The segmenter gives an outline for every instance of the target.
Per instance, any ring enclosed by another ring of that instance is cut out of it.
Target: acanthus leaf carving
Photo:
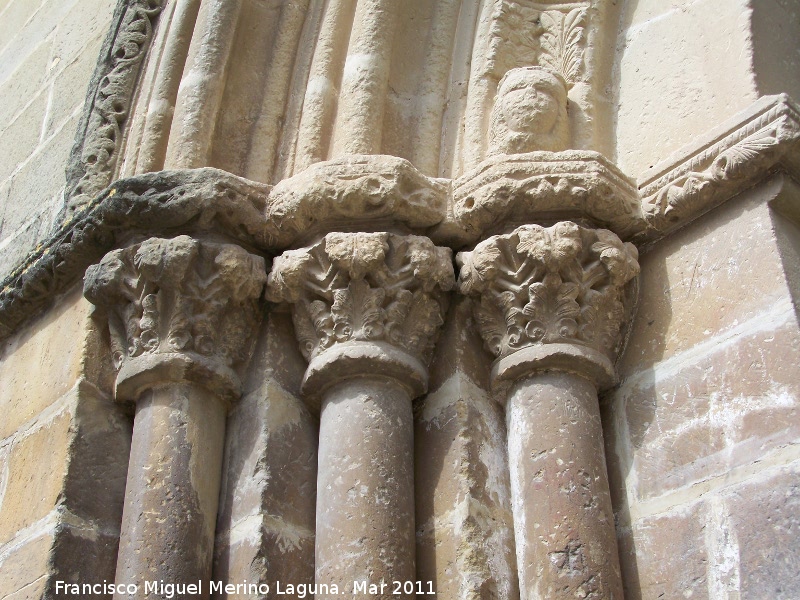
[[[293,305],[293,318],[302,353],[309,361],[335,344],[355,341],[388,342],[425,362],[431,358],[436,333],[442,323],[446,300],[445,293],[455,285],[450,249],[436,247],[428,238],[380,233],[331,233],[311,247],[287,252],[275,259],[269,278],[266,297],[273,302],[287,302]]]
[[[151,238],[134,246],[109,252],[98,264],[89,267],[85,276],[84,295],[93,303],[107,309],[115,367],[120,368],[124,361],[145,354],[179,353],[206,357],[229,369],[236,369],[249,358],[250,342],[259,319],[258,300],[266,280],[265,261],[236,245],[201,242],[187,235],[169,239]]]
[[[521,226],[510,234],[494,236],[480,243],[473,252],[462,253],[457,257],[461,265],[459,287],[463,294],[480,297],[475,307],[475,317],[488,348],[495,356],[504,357],[526,346],[549,343],[571,343],[589,346],[614,360],[620,348],[626,310],[624,288],[638,273],[638,252],[632,244],[621,242],[611,231],[583,228],[571,222],[561,222],[547,228],[536,225]]]
[[[543,28],[541,40],[541,54],[539,58],[539,65],[546,67],[562,76],[568,84],[573,84],[580,80],[583,63],[583,50],[582,45],[584,34],[584,25],[586,10],[582,8],[574,8],[566,13],[558,11],[544,11],[540,17]]]

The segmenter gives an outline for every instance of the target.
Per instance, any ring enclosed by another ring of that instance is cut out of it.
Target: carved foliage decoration
[[[293,318],[302,353],[308,360],[337,343],[352,341],[381,341],[390,343],[427,362],[432,354],[436,334],[443,321],[446,299],[444,293],[454,286],[451,250],[447,248],[436,247],[428,238],[417,236],[402,236],[385,233],[329,233],[323,240],[308,248],[287,251],[274,260],[267,287],[267,299],[274,302],[288,302],[293,304]]]
[[[671,229],[672,224],[687,220],[706,211],[727,194],[738,189],[747,182],[764,173],[800,142],[800,116],[796,106],[780,95],[775,105],[729,136],[699,154],[673,172],[646,186],[643,190],[643,209],[651,227],[664,232]]]
[[[498,78],[511,69],[518,67],[536,65],[547,68],[560,75],[570,85],[584,79],[584,58],[586,39],[585,32],[587,13],[587,3],[567,3],[549,9],[541,3],[519,0],[501,0],[497,5],[491,24],[488,54],[489,70]]]
[[[638,273],[638,252],[632,244],[623,242],[611,231],[600,229],[587,229],[570,222],[561,222],[549,228],[527,224],[506,235],[494,236],[477,245],[474,251],[459,254],[457,259],[461,266],[459,288],[462,293],[479,297],[475,310],[475,317],[488,348],[496,356],[506,356],[524,347],[542,343],[577,343],[599,350],[613,359],[619,351],[622,327],[625,317],[624,288]]]
[[[187,235],[169,239],[151,238],[141,244],[107,253],[100,263],[90,267],[85,276],[84,294],[92,303],[107,308],[115,367],[119,368],[125,359],[149,353],[192,353],[213,359],[230,368],[238,367],[249,357],[250,342],[259,320],[258,300],[266,280],[265,262],[262,258],[248,253],[237,245],[200,242]]]
[[[127,0],[106,47],[108,52],[102,55],[94,76],[96,87],[93,95],[89,100],[90,108],[81,124],[81,128],[68,172],[70,198],[68,210],[72,213],[84,206],[110,183],[117,160],[123,135],[123,128],[128,116],[141,65],[152,39],[154,22],[165,6],[165,0]]]

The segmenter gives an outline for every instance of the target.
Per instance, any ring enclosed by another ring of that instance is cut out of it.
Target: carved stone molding
[[[452,217],[432,231],[431,236],[439,243],[448,243],[457,246],[478,241],[485,233],[504,229],[514,224],[530,222],[553,222],[564,219],[583,220],[606,227],[625,239],[644,228],[635,185],[607,159],[595,152],[573,150],[562,152],[535,152],[524,154],[495,156],[485,161],[478,167],[454,182],[452,202]]]
[[[358,357],[370,359],[365,363],[400,363],[399,372],[404,372],[407,365],[424,380],[424,366],[429,362],[446,306],[445,292],[455,286],[451,250],[434,245],[429,239],[417,236],[402,236],[383,232],[379,233],[330,233],[309,248],[287,251],[274,260],[267,287],[267,300],[291,303],[296,333],[303,354],[310,363],[304,385],[308,390],[310,378],[334,356],[341,370]],[[364,369],[365,360],[353,367]]]
[[[165,0],[121,0],[118,5],[112,27],[103,49],[89,88],[90,92],[85,113],[80,124],[67,173],[68,214],[73,214],[95,198],[111,181],[116,165],[123,136],[141,66],[151,43],[154,25],[165,4]]]
[[[63,225],[0,284],[0,339],[9,335],[22,323],[45,308],[53,297],[67,289],[81,278],[89,265],[98,261],[105,253],[130,241],[156,235],[174,235],[178,233],[212,232],[250,247],[262,248],[267,246],[268,232],[264,224],[264,208],[270,187],[245,180],[215,169],[205,169],[153,173],[117,181]]]
[[[444,218],[449,190],[448,182],[427,177],[406,160],[397,157],[378,155],[354,155],[331,161],[314,164],[304,171],[277,184],[269,197],[266,213],[272,244],[278,247],[286,247],[295,244],[299,238],[307,238],[315,233],[358,227],[375,227],[380,224],[395,226],[403,225],[413,230],[423,230],[438,223]]]
[[[653,241],[686,224],[753,184],[778,167],[800,175],[800,107],[785,94],[765,97],[726,123],[705,135],[701,142],[692,148],[679,150],[674,155],[644,174],[640,186],[643,212],[648,228],[634,237],[638,241]]]
[[[613,378],[613,365],[623,342],[622,330],[632,306],[625,293],[627,284],[639,273],[638,252],[632,244],[622,242],[611,230],[583,228],[571,222],[560,222],[548,228],[532,224],[519,227],[510,234],[494,236],[478,244],[473,251],[460,253],[456,260],[461,265],[458,288],[465,295],[476,296],[475,317],[487,348],[500,360],[495,366],[495,377],[510,369],[516,377],[523,365],[519,362],[542,361],[559,368],[567,368],[569,362],[596,363],[599,368],[590,367],[605,385]]]
[[[266,280],[266,270],[263,258],[253,255],[236,245],[201,242],[186,235],[170,239],[152,238],[130,247],[110,252],[98,263],[87,270],[83,292],[89,301],[107,310],[114,365],[119,371],[117,378],[117,397],[124,400],[135,399],[143,388],[151,386],[154,379],[166,382],[187,380],[203,384],[224,399],[234,399],[239,393],[237,372],[249,358],[253,337],[259,321],[258,300]]]

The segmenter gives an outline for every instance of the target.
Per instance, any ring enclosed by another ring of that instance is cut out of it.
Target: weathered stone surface
[[[648,228],[634,237],[641,242],[656,239],[686,224],[764,177],[771,169],[782,168],[792,173],[799,173],[800,163],[797,158],[800,145],[800,107],[784,94],[762,98],[721,125],[705,133],[699,141],[679,150],[641,175],[639,179],[644,217]]]
[[[518,593],[503,415],[499,406],[461,370],[457,370],[415,406],[415,488],[417,535],[417,580],[422,581],[424,591],[428,591],[428,581],[440,598],[514,599]],[[441,348],[460,345],[460,340],[452,338],[452,330],[446,327],[440,344]],[[454,368],[464,367],[464,363],[456,362]]]
[[[445,182],[426,177],[406,160],[389,156],[351,155],[337,160],[315,164],[303,172],[278,183],[270,194],[266,210],[266,216],[273,245],[277,247],[289,246],[320,231],[324,233],[336,227],[344,227],[347,231],[355,226],[374,228],[374,223],[390,223],[418,230],[433,226],[444,218],[448,191],[448,187]]]
[[[620,522],[620,557],[625,583],[625,600],[645,600],[661,598],[680,598],[685,597],[704,600],[719,597],[709,595],[708,574],[718,565],[707,555],[704,529],[708,526],[707,506],[701,502],[675,509],[637,521],[631,528],[625,521]]]
[[[734,0],[722,6],[712,0],[661,2],[657,0],[629,3],[623,8],[622,30],[619,42],[625,50],[618,55],[618,93],[617,132],[619,164],[627,172],[637,175],[708,128],[755,101],[758,96],[752,76],[749,19],[744,18],[747,10],[745,0]]]
[[[522,598],[622,598],[622,585],[603,445],[603,438],[595,386],[589,379],[569,373],[540,373],[517,381],[511,389],[506,406],[509,463],[520,591]]]
[[[782,178],[776,178],[742,194],[719,209],[669,237],[642,255],[639,299],[636,318],[632,325],[627,348],[619,364],[620,377],[624,378],[649,369],[658,363],[687,351],[724,331],[734,329],[787,297],[787,285],[768,201],[777,201],[790,191]]]
[[[625,384],[615,395],[625,412],[632,455],[631,468],[637,473],[630,491],[642,501],[710,478],[722,476],[731,469],[751,462],[754,457],[796,440],[800,433],[797,377],[792,366],[800,353],[800,340],[796,324],[791,322],[783,326],[732,339],[694,360],[656,370],[654,379],[640,379],[637,384]],[[728,366],[743,364],[747,366],[733,371]]]
[[[429,239],[419,236],[403,236],[386,233],[331,233],[309,248],[288,251],[275,259],[267,286],[267,299],[276,302],[290,302],[293,307],[293,319],[301,351],[307,360],[321,359],[326,351],[346,342],[384,343],[409,355],[412,360],[430,362],[438,329],[442,323],[446,299],[443,293],[454,286],[450,249],[435,246]]]
[[[159,580],[186,584],[210,580],[213,547],[223,454],[225,415],[224,406],[215,395],[199,385],[173,383],[143,393],[138,400],[123,511],[120,550],[116,573],[116,584],[124,584]],[[144,586],[140,586],[137,594],[123,597],[145,599]],[[205,586],[198,598],[208,598],[209,586]]]
[[[47,516],[58,504],[64,490],[64,481],[69,464],[69,448],[71,437],[72,416],[63,404],[61,410],[55,413],[50,420],[42,422],[40,426],[15,440],[8,451],[7,467],[9,475],[5,483],[0,510],[0,544],[7,542],[19,531],[36,523]]]
[[[169,239],[151,238],[137,245],[108,253],[100,262],[87,270],[83,293],[92,302],[106,309],[114,364],[119,371],[116,383],[116,395],[119,400],[136,400],[139,392],[164,382],[194,380],[218,394],[222,401],[237,399],[241,392],[240,375],[251,355],[254,332],[260,321],[258,302],[266,277],[264,260],[235,245],[200,242],[187,235]]]
[[[50,554],[54,538],[52,530],[45,530],[40,534],[18,544],[2,546],[0,552],[0,596],[4,599],[23,600],[39,600],[47,582]]]
[[[0,425],[0,439],[6,439],[70,390],[82,375],[86,357],[94,362],[96,356],[88,357],[84,341],[90,307],[76,290],[64,299],[58,309],[42,317],[33,328],[7,341],[0,357],[0,409],[4,416]],[[30,377],[31,369],[42,376]]]
[[[800,464],[795,462],[766,477],[759,477],[726,491],[725,498],[730,526],[738,548],[738,555],[731,558],[737,561],[735,567],[738,572],[738,588],[743,598],[764,596],[778,600],[788,600],[800,595],[800,582],[796,576],[800,567],[800,549],[796,543],[800,533],[800,488],[799,484]]]

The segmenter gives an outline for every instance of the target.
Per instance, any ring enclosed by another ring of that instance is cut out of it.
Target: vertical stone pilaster
[[[114,362],[118,370],[115,389],[117,399],[137,403],[115,583],[139,585],[136,596],[118,595],[114,598],[159,598],[159,593],[146,593],[144,581],[159,581],[186,585],[202,582],[197,594],[184,593],[186,597],[208,598],[223,449],[226,408],[240,394],[238,372],[249,358],[252,335],[259,321],[258,299],[266,279],[264,260],[234,245],[201,242],[183,235],[172,239],[153,238],[131,247],[110,252],[100,262],[87,270],[84,289],[86,298],[107,310]]]
[[[317,598],[334,598],[333,585],[340,594],[353,594],[354,582],[366,582],[377,587],[363,589],[370,598],[411,598],[415,593],[394,594],[393,581],[415,581],[412,399],[427,390],[427,368],[446,305],[445,292],[454,286],[450,249],[436,247],[428,238],[381,233],[331,233],[309,248],[288,251],[276,259],[268,283],[268,300],[291,303],[297,338],[309,363],[302,386],[313,408],[321,410],[317,501],[316,568]]]
[[[622,586],[604,453],[597,392],[615,381],[613,363],[622,346],[622,329],[630,309],[626,285],[638,274],[638,253],[631,244],[624,244],[611,231],[581,227],[569,221],[547,228],[536,225],[521,226],[508,235],[494,236],[479,244],[473,252],[459,254],[461,292],[476,297],[475,315],[488,349],[497,357],[492,370],[493,381],[508,387],[505,399],[514,522],[521,599],[525,600],[583,598],[622,599]]]

